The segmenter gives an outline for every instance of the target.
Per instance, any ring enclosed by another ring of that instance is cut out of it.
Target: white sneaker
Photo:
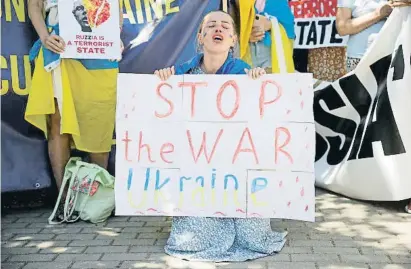
[[[407,204],[405,207],[405,212],[409,214],[411,214],[411,209]]]

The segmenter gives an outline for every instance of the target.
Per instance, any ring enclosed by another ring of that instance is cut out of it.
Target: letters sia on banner
[[[288,2],[295,18],[295,28],[296,38],[294,44],[295,48],[307,49],[323,47],[340,47],[345,46],[348,41],[348,36],[343,37],[339,36],[336,27],[336,20],[335,18],[337,10],[337,0],[293,0]]]
[[[61,54],[62,58],[86,59],[121,59],[119,16],[119,0],[58,0],[60,36],[66,41],[66,47],[64,53]]]
[[[411,153],[411,127],[410,122],[411,108],[410,104],[411,96],[411,7],[395,9],[381,30],[378,36],[354,71],[344,77],[325,87],[316,89],[314,103],[317,138],[316,162],[315,167],[317,185],[333,191],[356,199],[371,200],[396,201],[411,198]]]
[[[244,76],[217,75],[213,76],[174,76],[164,83],[153,75],[120,74],[118,80],[118,98],[116,128],[117,149],[116,154],[116,215],[154,215],[222,217],[259,217],[284,218],[314,221],[315,208],[314,199],[314,167],[315,133],[312,106],[313,101],[312,74],[267,75],[257,81]]]

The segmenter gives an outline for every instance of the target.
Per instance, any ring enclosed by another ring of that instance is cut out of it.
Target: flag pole
[[[223,2],[223,10],[224,12],[228,12],[228,0],[222,0]]]

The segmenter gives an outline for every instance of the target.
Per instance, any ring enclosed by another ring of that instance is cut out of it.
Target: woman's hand
[[[65,47],[65,43],[63,39],[59,36],[52,34],[51,35],[47,35],[46,37],[41,39],[43,46],[52,52],[60,54],[60,53],[64,52]]]
[[[265,32],[270,31],[271,31],[272,25],[272,23],[270,19],[264,16],[260,16],[260,19],[263,21],[264,29]]]
[[[264,37],[265,36],[265,32],[259,27],[253,27],[252,30],[250,37],[249,42],[254,43],[261,41]]]
[[[392,5],[391,3],[387,3],[383,5],[382,5],[378,8],[375,11],[378,17],[382,19],[388,17],[391,13],[393,9]]]
[[[265,69],[258,67],[257,68],[247,69],[245,69],[246,74],[251,78],[253,79],[257,79],[263,75],[267,74],[266,73]]]
[[[261,41],[264,37],[266,29],[265,21],[266,19],[265,17],[258,15],[256,15],[256,16],[253,23],[252,32],[251,31],[249,42],[253,43]]]
[[[406,7],[411,6],[411,1],[391,1],[390,6],[394,8],[397,7]]]
[[[175,69],[173,65],[171,68],[166,68],[158,70],[157,70],[153,73],[158,76],[162,81],[165,81],[173,75],[175,74]]]

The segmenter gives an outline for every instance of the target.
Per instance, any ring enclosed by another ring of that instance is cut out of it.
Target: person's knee
[[[60,121],[53,117],[50,117],[50,131],[51,135],[56,135],[60,133]]]
[[[90,153],[90,158],[91,162],[100,166],[105,169],[107,169],[109,156],[109,152],[105,153]]]
[[[101,153],[90,153],[90,156],[97,158],[104,158],[108,157],[109,153],[110,152],[105,152]]]
[[[60,113],[57,106],[56,107],[55,113],[50,115],[48,120],[49,130],[51,134],[52,135],[56,135],[60,133],[61,118]]]

